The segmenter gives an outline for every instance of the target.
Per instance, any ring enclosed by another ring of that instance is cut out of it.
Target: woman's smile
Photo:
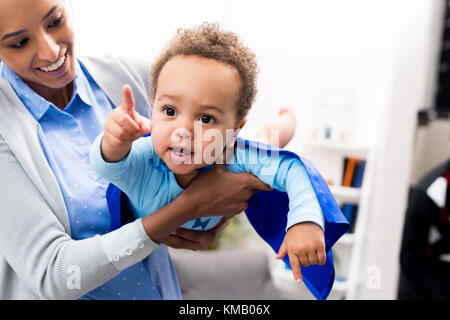
[[[29,1],[21,1],[14,1],[14,6],[5,4],[0,12],[0,60],[13,70],[28,86],[45,99],[53,103],[63,109],[68,103],[72,94],[72,82],[75,77],[74,39],[73,26],[71,19],[71,14],[63,0]],[[12,16],[17,18],[13,20],[7,18]]]
[[[46,67],[39,67],[38,69],[45,72],[53,72],[60,68],[64,63],[66,59],[66,53],[64,53],[56,62]]]
[[[53,78],[57,78],[66,73],[67,72],[69,67],[67,51],[56,61],[56,62],[50,65],[36,68],[39,72],[43,73],[45,76],[49,76]]]

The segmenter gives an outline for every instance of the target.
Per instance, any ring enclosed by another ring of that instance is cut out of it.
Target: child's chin
[[[195,170],[195,169],[194,165],[190,164],[171,164],[169,167],[169,168],[173,173],[178,174],[186,174],[190,173]]]

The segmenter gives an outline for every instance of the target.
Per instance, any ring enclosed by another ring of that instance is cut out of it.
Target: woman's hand
[[[210,171],[200,173],[182,193],[171,203],[142,218],[144,230],[153,241],[166,243],[171,246],[177,247],[203,248],[205,243],[211,243],[220,230],[220,225],[211,232],[182,230],[178,227],[188,221],[207,216],[223,216],[229,218],[247,209],[249,197],[262,190],[271,191],[271,187],[265,184],[253,175],[248,173],[235,173],[229,172],[224,164],[215,164]],[[183,237],[183,243],[179,239]]]
[[[223,231],[227,227],[231,220],[231,217],[224,217],[214,228],[206,231],[197,231],[179,228],[174,232],[166,238],[161,241],[160,242],[169,246],[173,248],[179,249],[181,248],[193,250],[206,250],[214,241],[219,233]]]
[[[206,216],[224,216],[231,217],[247,209],[249,198],[254,194],[262,190],[269,191],[273,189],[261,181],[253,175],[248,173],[241,173],[237,174],[228,171],[225,164],[215,164],[213,168],[209,171],[200,173],[185,190],[181,195],[189,200],[194,206],[193,219]]]

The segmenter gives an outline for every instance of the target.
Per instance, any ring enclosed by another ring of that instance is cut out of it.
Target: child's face
[[[215,161],[222,153],[227,143],[232,141],[233,136],[229,134],[245,125],[245,119],[239,120],[237,116],[237,102],[239,97],[241,81],[238,71],[233,67],[211,59],[194,56],[175,56],[166,63],[160,73],[155,97],[153,103],[152,126],[152,140],[155,151],[167,165],[171,171],[177,174],[185,174],[202,167]]]

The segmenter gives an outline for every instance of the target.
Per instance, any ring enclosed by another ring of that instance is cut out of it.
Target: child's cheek
[[[152,140],[158,140],[158,143],[160,143],[164,141],[165,140],[161,138],[165,135],[167,136],[167,141],[169,141],[170,135],[169,133],[165,133],[165,131],[167,131],[166,127],[163,125],[161,125],[161,121],[153,120],[152,123],[152,133],[151,131],[152,136]]]
[[[168,139],[167,139],[165,143],[163,138],[162,140],[162,136],[158,126],[153,126],[152,129],[151,135],[152,143],[154,150],[160,155],[163,150],[166,146]]]
[[[202,150],[203,160],[204,164],[211,164],[217,160],[223,153],[225,145],[223,140],[219,138],[213,138],[213,140],[205,140],[205,138],[202,142]]]

